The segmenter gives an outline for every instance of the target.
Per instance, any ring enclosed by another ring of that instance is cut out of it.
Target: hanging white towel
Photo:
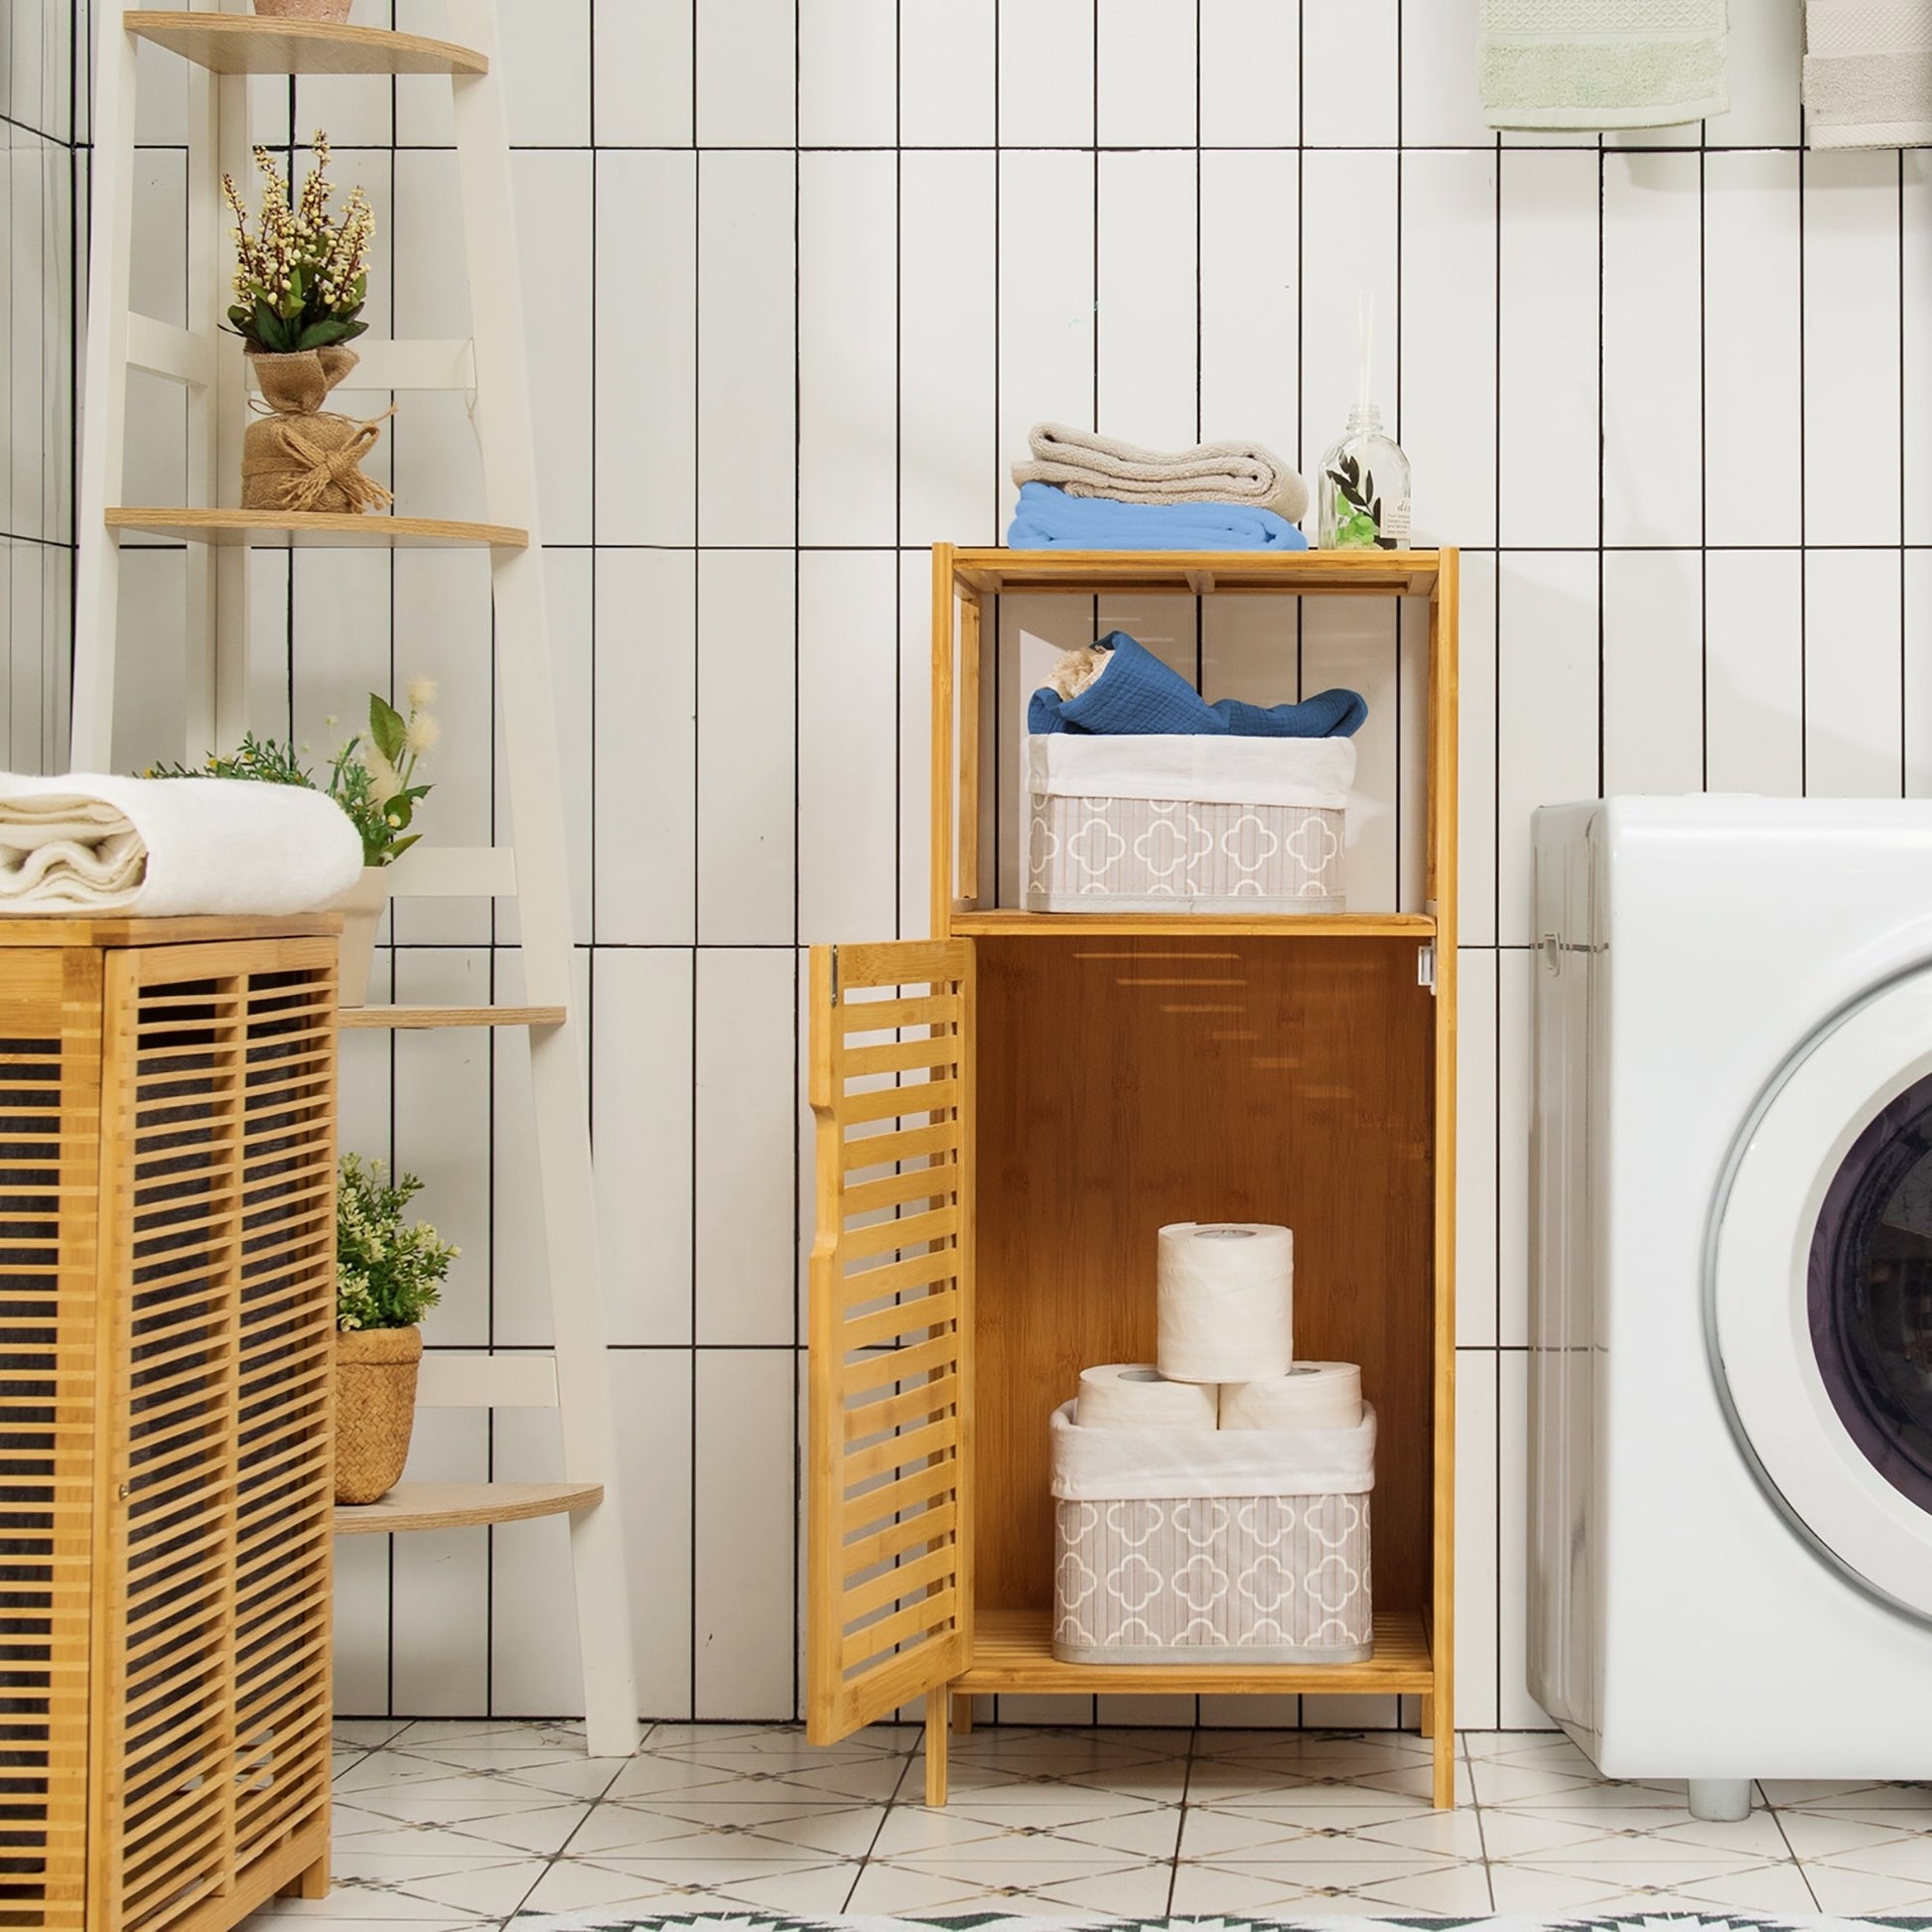
[[[1892,148],[1932,144],[1932,0],[1806,0],[1803,89],[1809,144],[1814,148]]]
[[[358,880],[362,865],[361,839],[343,810],[325,794],[292,786],[212,778],[141,779],[108,775],[38,777],[0,773],[0,914],[283,915],[324,908]]]
[[[1726,0],[1482,0],[1478,80],[1488,125],[1503,129],[1606,130],[1680,125],[1727,110]]]

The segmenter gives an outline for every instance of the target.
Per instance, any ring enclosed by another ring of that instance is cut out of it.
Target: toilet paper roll
[[[1283,1376],[1224,1384],[1219,1395],[1219,1427],[1224,1430],[1351,1430],[1359,1427],[1363,1417],[1360,1368],[1349,1363],[1310,1362],[1296,1364]]]
[[[1214,1429],[1217,1424],[1216,1392],[1214,1387],[1167,1379],[1153,1364],[1111,1364],[1082,1370],[1075,1421],[1082,1428],[1183,1428]]]
[[[1292,1232],[1285,1226],[1244,1223],[1178,1223],[1160,1229],[1158,1264],[1158,1351],[1160,1371],[1171,1379],[1200,1383],[1260,1379],[1285,1374],[1292,1362]]]

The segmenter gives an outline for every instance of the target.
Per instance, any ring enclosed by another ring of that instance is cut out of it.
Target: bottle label
[[[1383,504],[1380,532],[1381,537],[1399,544],[1406,544],[1411,536],[1412,524],[1412,505],[1408,498]]]

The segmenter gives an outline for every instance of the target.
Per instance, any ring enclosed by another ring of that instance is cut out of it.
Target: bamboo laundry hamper
[[[0,1728],[7,1800],[0,1916],[33,1932],[207,1932],[235,1924],[279,1891],[327,1892],[331,1685],[331,1340],[334,1328],[336,955],[331,921],[12,919],[0,920],[0,1611],[6,1687]]]

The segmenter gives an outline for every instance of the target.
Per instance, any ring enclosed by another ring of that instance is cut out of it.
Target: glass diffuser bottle
[[[1361,382],[1359,399],[1351,412],[1343,435],[1323,458],[1318,483],[1319,521],[1318,542],[1321,548],[1407,549],[1411,538],[1411,465],[1399,446],[1384,432],[1378,407],[1369,400],[1373,330],[1372,300],[1364,296],[1361,314]]]

